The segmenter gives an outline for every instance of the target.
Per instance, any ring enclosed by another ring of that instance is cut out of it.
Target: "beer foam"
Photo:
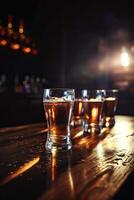
[[[108,97],[106,98],[105,99],[105,100],[110,101],[115,101],[117,99],[114,97]]]
[[[90,98],[92,99],[83,100],[83,102],[102,102],[102,100],[100,99],[96,99]]]
[[[91,98],[90,100],[89,98],[89,102],[102,102],[102,100],[100,99],[95,99]]]
[[[74,101],[82,101],[82,99],[76,99],[76,97]]]
[[[42,101],[44,102],[72,102],[72,100],[69,100],[65,98],[52,97],[51,99],[46,99]]]

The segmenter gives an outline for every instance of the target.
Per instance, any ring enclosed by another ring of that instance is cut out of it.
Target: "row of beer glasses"
[[[118,90],[76,90],[75,93],[75,98],[72,116],[72,120],[71,125],[73,127],[83,126],[84,130],[84,132],[99,133],[103,127],[111,128],[114,126],[115,122],[115,113],[117,105]]]
[[[47,122],[48,131],[46,145],[46,149],[50,151],[56,150],[60,150],[64,151],[71,149],[72,145],[70,128],[77,127],[81,126],[84,134],[99,134],[104,126],[105,127],[112,128],[116,122],[114,117],[116,109],[117,101],[117,96],[118,90],[88,90],[86,89],[82,90],[78,90],[62,88],[54,88],[52,89],[45,89],[44,92],[43,99],[45,114]]]

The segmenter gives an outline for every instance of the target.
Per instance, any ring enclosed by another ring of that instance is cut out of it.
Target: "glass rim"
[[[85,91],[83,90],[90,91],[117,91],[118,92],[120,90],[116,89],[107,89],[101,88],[103,89],[81,89],[81,91]]]
[[[43,102],[47,100],[49,101],[52,100],[54,101],[55,99],[56,101],[64,98],[73,98],[71,99],[66,99],[66,101],[73,101],[75,97],[75,91],[74,89],[66,88],[45,88],[43,91]]]
[[[117,89],[102,89],[102,91],[109,92],[119,92],[119,90]]]
[[[96,91],[101,92],[104,90],[102,89],[83,89],[80,91],[85,91],[94,92],[98,92]]]
[[[70,90],[75,91],[75,89],[71,88],[44,88],[43,91],[48,90],[58,90],[56,91],[61,90]]]

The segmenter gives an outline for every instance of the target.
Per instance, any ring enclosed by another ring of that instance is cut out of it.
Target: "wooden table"
[[[60,200],[64,199],[81,200],[107,200],[112,198],[127,179],[129,175],[134,170],[134,117],[120,116],[116,116],[116,124],[114,128],[110,130],[103,130],[101,134],[97,136],[83,136],[81,130],[72,130],[72,136],[73,146],[72,150],[66,153],[51,154],[46,152],[44,144],[45,144],[47,130],[45,124],[35,124],[9,128],[4,128],[0,129],[0,199],[31,199]]]

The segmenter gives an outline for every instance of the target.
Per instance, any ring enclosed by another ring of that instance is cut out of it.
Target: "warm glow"
[[[0,46],[5,46],[9,43],[5,40],[4,39],[0,40]]]
[[[119,117],[118,120],[118,122],[116,122],[116,130],[118,134],[117,133],[116,146],[118,149],[125,149],[129,150],[129,142],[126,138],[126,136],[130,134],[130,125],[128,121],[124,121],[122,124],[122,119],[121,121]]]
[[[101,142],[97,145],[96,149],[97,155],[97,157],[101,159],[102,158],[104,157],[104,148]]]
[[[100,144],[99,142],[95,149],[96,153],[97,153],[97,157],[96,161],[98,169],[99,168],[103,168],[104,167],[105,159],[105,150],[103,145],[100,141]]]
[[[22,34],[24,33],[24,21],[22,20],[20,20],[19,25],[19,33]]]
[[[23,26],[20,26],[19,29],[19,33],[23,34],[24,32]]]
[[[0,185],[3,185],[7,183],[18,176],[26,171],[32,167],[37,163],[38,163],[40,159],[41,158],[37,157],[32,160],[26,163],[22,166],[20,166],[20,168],[15,171],[11,174],[9,175],[0,182]]]
[[[105,100],[110,101],[115,101],[117,99],[114,97],[108,97],[106,98],[105,99]]]
[[[24,53],[30,53],[31,52],[31,48],[29,47],[24,47],[23,50]]]
[[[129,61],[129,57],[127,51],[126,53],[125,51],[121,53],[121,63],[123,67],[128,67],[130,63]]]
[[[105,122],[106,120],[105,125],[106,127],[110,127],[110,117],[105,117]]]
[[[96,121],[96,120],[98,116],[98,108],[94,108],[96,107],[92,108],[91,112],[92,120],[95,121]]]
[[[56,153],[57,155],[56,149],[54,149],[52,150],[52,154],[51,167],[51,171],[52,175],[51,173],[52,176],[51,177],[53,182],[55,180],[56,170]]]
[[[80,116],[81,115],[82,109],[82,102],[79,102],[79,107],[78,110],[79,108],[78,112]]]
[[[20,45],[16,43],[17,44],[11,44],[11,48],[14,50],[19,50],[20,49]]]
[[[55,113],[53,107],[52,109],[52,116],[53,122],[55,119]]]
[[[68,172],[69,180],[70,188],[72,193],[74,193],[74,183],[73,178],[71,173],[71,169],[69,168]]]
[[[8,28],[11,29],[12,27],[12,23],[9,22],[8,24]]]
[[[78,138],[83,135],[83,131],[78,131],[80,132],[77,132],[75,136],[72,138],[74,139]]]
[[[13,25],[12,27],[12,16],[8,16],[8,28],[11,29],[12,29]]]
[[[4,46],[3,47],[8,45],[10,47],[10,51],[12,49],[16,51],[20,49],[26,54],[28,54],[30,53],[35,56],[38,55],[39,52],[37,48],[36,47],[36,42],[30,37],[25,35],[24,22],[25,21],[21,20],[19,21],[19,25],[18,30],[14,29],[14,25],[12,16],[10,14],[8,17],[8,22],[6,27],[4,26],[0,23],[0,46]]]

